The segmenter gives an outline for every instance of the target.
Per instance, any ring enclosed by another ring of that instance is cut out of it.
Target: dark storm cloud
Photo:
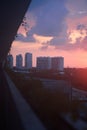
[[[83,24],[79,24],[78,26],[77,24],[77,30],[87,30],[87,25]]]
[[[67,43],[67,38],[66,37],[64,38],[65,37],[59,38],[54,37],[50,42],[50,45],[55,46],[61,46]]]
[[[36,18],[36,26],[32,28],[31,32],[32,30],[32,34],[33,33],[44,36],[56,36],[62,31],[63,27],[63,23],[68,13],[68,11],[65,6],[66,2],[66,0],[41,0],[43,1],[37,0],[33,0],[31,4],[30,11],[29,9],[30,13],[32,13]]]
[[[79,30],[80,34],[83,35],[84,35],[84,30],[86,35],[87,35],[87,25],[84,24],[80,24],[76,26],[78,27],[75,29]]]
[[[75,40],[77,41],[73,44],[72,44],[68,42],[67,41],[66,39],[65,42],[64,42],[61,44],[56,43],[58,42],[54,42],[55,40],[54,41],[50,41],[55,43],[53,44],[51,43],[50,45],[55,47],[55,49],[64,50],[66,51],[77,50],[79,49],[87,51],[87,36],[85,37],[84,38],[82,41],[80,37]]]
[[[82,49],[87,50],[87,37],[84,36],[84,38],[82,37],[77,37],[76,42],[77,43],[71,44],[70,41],[69,35],[72,33],[73,29],[72,29],[70,33],[67,34],[67,29],[68,31],[66,20],[66,18],[69,18],[69,13],[73,13],[74,11],[73,19],[71,18],[73,23],[73,20],[77,20],[79,18],[85,18],[83,17],[87,15],[86,13],[87,7],[87,1],[85,0],[79,0],[79,3],[78,0],[32,0],[31,6],[30,7],[28,11],[26,16],[32,16],[26,19],[31,19],[33,20],[31,21],[35,23],[33,27],[32,25],[32,29],[29,29],[28,34],[30,34],[25,37],[22,35],[16,40],[20,40],[24,42],[35,42],[33,35],[34,34],[42,36],[52,36],[53,38],[51,41],[46,43],[47,44],[42,44],[41,50],[45,50],[48,49],[49,46],[52,46],[56,48],[56,49],[67,50],[74,50],[79,48]],[[75,30],[77,30],[82,35],[84,35],[85,32],[87,35],[87,26],[83,19],[82,23],[80,20],[75,26]],[[67,9],[66,6],[67,2],[70,9],[70,10]],[[72,10],[71,12],[68,11]],[[65,27],[66,25],[66,29]]]
[[[67,2],[71,10],[72,9],[74,12],[78,12],[76,13],[87,15],[86,13],[87,9],[87,0],[67,0]]]
[[[32,0],[30,7],[29,6],[29,11],[31,11],[37,9],[37,8],[42,6],[48,2],[50,1],[48,0]]]
[[[33,36],[32,35],[26,36],[28,35],[25,36],[20,33],[18,34],[17,35],[15,38],[16,41],[27,42],[33,42],[31,43],[35,42],[35,40]]]

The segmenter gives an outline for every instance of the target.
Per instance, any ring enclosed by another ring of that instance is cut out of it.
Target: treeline
[[[37,72],[33,72],[29,74],[31,77],[37,77],[41,78],[54,79],[58,80],[65,79],[65,76],[63,74],[59,74],[61,73],[56,70],[44,70]]]

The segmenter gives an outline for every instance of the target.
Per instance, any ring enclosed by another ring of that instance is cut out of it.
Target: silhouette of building
[[[9,68],[13,68],[13,56],[12,55],[8,55],[7,58],[7,65]]]
[[[23,60],[22,55],[20,54],[16,56],[16,68],[22,69],[20,68],[22,68]]]
[[[25,68],[30,69],[32,68],[32,54],[30,53],[26,53],[25,56]]]
[[[52,57],[51,60],[51,68],[55,70],[62,71],[64,71],[64,58],[62,57]]]
[[[37,64],[36,62],[37,66],[37,69],[40,70],[45,70],[48,69],[46,70],[51,69],[60,71],[64,71],[64,58],[62,57],[37,57]]]
[[[51,69],[51,58],[49,57],[37,57],[37,64],[36,62],[37,66],[37,69],[40,70],[46,70],[47,68],[47,70],[50,69]]]

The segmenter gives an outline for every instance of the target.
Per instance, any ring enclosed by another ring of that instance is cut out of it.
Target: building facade
[[[46,70],[51,69],[51,58],[49,57],[37,57],[37,61],[36,65],[38,70]]]
[[[17,68],[21,69],[23,64],[23,59],[21,54],[20,54],[16,56],[16,68]]]
[[[25,56],[25,68],[27,69],[31,69],[32,67],[32,54],[30,53],[26,53]]]
[[[7,65],[9,68],[13,68],[13,56],[12,55],[8,55],[7,58]]]
[[[62,57],[52,57],[51,60],[51,68],[55,70],[62,71],[64,71],[64,58]]]

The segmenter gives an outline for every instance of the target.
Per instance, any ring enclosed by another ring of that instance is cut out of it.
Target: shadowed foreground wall
[[[21,23],[25,13],[31,1],[32,0],[11,0],[13,1],[9,0],[8,1],[6,0],[1,0],[0,5],[0,65],[5,58],[7,54],[10,49],[12,42],[13,41],[16,34],[19,26]]]

